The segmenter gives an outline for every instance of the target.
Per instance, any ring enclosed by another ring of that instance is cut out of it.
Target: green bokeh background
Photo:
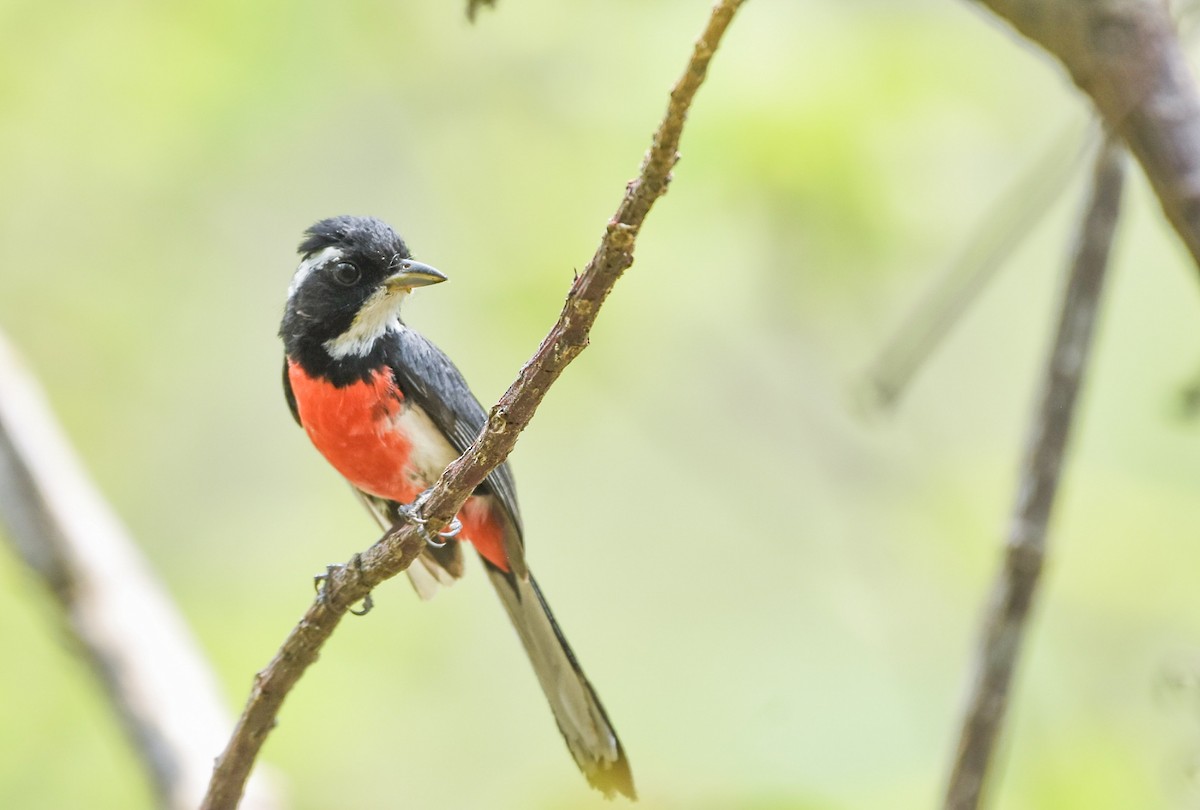
[[[994,567],[1081,184],[1080,176],[929,365],[894,418],[861,418],[854,393],[872,353],[1027,163],[1087,113],[1056,67],[967,3],[752,0],[735,22],[693,110],[672,189],[650,216],[633,266],[607,304],[587,350],[552,391],[514,455],[533,567],[622,734],[646,808],[912,808],[934,806],[951,751],[979,609]],[[73,442],[193,625],[234,708],[311,596],[310,575],[373,541],[374,527],[291,421],[279,390],[278,320],[301,229],[324,215],[370,212],[397,224],[416,253],[452,279],[412,301],[406,318],[449,351],[487,404],[500,394],[556,316],[574,270],[585,264],[642,155],[709,5],[702,0],[508,0],[469,27],[458,2],[114,2],[0,1],[0,324],[42,380]],[[1053,546],[993,797],[997,808],[1189,807],[1200,801],[1200,692],[1162,685],[1200,660],[1200,430],[1178,418],[1175,398],[1198,362],[1200,307],[1196,276],[1134,171],[1096,354],[1054,530]],[[370,619],[346,622],[289,701],[265,752],[299,808],[606,808],[576,773],[496,600],[477,571],[428,605],[399,581],[382,588]],[[52,603],[11,554],[0,552],[0,807],[151,807],[139,767],[88,672],[56,636]]]

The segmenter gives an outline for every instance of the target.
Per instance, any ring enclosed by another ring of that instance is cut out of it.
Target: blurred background
[[[995,565],[1085,171],[1081,171],[890,416],[862,408],[862,373],[911,307],[1032,161],[1087,119],[1086,107],[1055,65],[967,3],[752,0],[736,20],[692,111],[673,185],[648,219],[633,266],[609,300],[586,351],[551,392],[514,455],[533,568],[624,739],[645,808],[900,808],[933,806],[946,774],[980,609]],[[507,0],[469,26],[460,2],[6,2],[0,3],[0,324],[41,380],[79,453],[187,615],[234,707],[312,597],[311,576],[376,539],[374,525],[293,423],[280,392],[278,324],[302,229],[329,214],[375,214],[397,225],[416,254],[452,279],[410,302],[406,318],[449,351],[485,403],[493,403],[556,317],[574,271],[585,265],[642,156],[710,5],[703,0]],[[995,808],[1196,807],[1200,766],[1200,426],[1181,417],[1180,394],[1200,365],[1198,279],[1134,168],[1097,347],[1053,531],[1051,555],[993,796]],[[401,580],[380,589],[370,618],[346,622],[291,697],[265,750],[299,808],[607,808],[576,772],[499,604],[476,567],[463,582],[424,605]],[[141,770],[88,671],[56,635],[52,601],[7,550],[0,555],[0,807],[151,807]]]

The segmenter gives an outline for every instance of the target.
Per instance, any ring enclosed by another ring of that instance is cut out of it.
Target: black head
[[[412,288],[445,281],[445,276],[431,267],[414,261],[402,238],[386,223],[371,217],[342,216],[320,221],[308,229],[299,250],[303,258],[293,278],[280,331],[288,354],[295,359],[326,363],[368,355],[377,339],[399,324],[400,303]]]
[[[388,266],[399,259],[412,258],[409,250],[399,235],[387,224],[376,218],[343,215],[319,221],[306,230],[304,239],[297,250],[306,259],[325,248],[338,247],[357,258]]]

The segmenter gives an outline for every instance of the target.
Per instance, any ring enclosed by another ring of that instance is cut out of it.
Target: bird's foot
[[[458,517],[454,517],[445,530],[438,532],[438,536],[444,540],[456,539],[463,528],[462,524]]]
[[[435,548],[443,548],[448,541],[456,538],[462,529],[462,523],[456,516],[444,531],[431,532],[428,525],[428,521],[417,514],[415,506],[407,505],[399,505],[399,513],[404,519],[413,523],[417,526],[418,532],[428,545]]]
[[[331,564],[326,567],[325,573],[313,576],[314,587],[319,599],[324,602],[327,598],[327,585],[334,574],[345,567],[340,564]],[[349,608],[349,612],[357,616],[363,616],[370,612],[374,605],[372,593],[368,592],[363,599],[361,609]],[[361,576],[363,573],[361,555],[355,553],[352,563]]]

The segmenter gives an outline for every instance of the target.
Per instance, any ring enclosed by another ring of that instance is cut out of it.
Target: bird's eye
[[[348,262],[339,262],[332,268],[332,275],[335,281],[344,286],[351,286],[357,283],[361,278],[361,272],[357,266]]]

